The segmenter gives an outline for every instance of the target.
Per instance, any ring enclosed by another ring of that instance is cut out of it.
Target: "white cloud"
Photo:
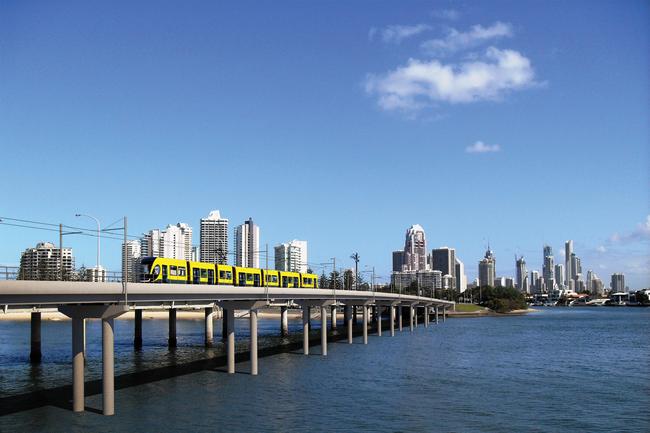
[[[421,48],[427,53],[433,55],[439,55],[454,52],[473,47],[490,40],[505,37],[511,37],[513,34],[512,26],[507,23],[497,22],[487,28],[480,25],[475,25],[465,32],[459,31],[453,28],[449,29],[447,35],[443,38],[427,40],[421,44]]]
[[[424,24],[419,24],[415,25],[390,25],[382,29],[371,28],[369,32],[369,39],[373,40],[378,33],[384,43],[393,43],[398,44],[402,42],[402,40],[412,37],[431,29],[431,26]]]
[[[435,102],[468,103],[483,100],[498,100],[505,92],[524,88],[534,84],[534,71],[528,58],[513,50],[502,50],[489,46],[481,60],[472,61],[459,64],[443,64],[436,60],[424,61],[410,58],[407,64],[380,76],[369,74],[365,83],[366,93],[377,95],[379,107],[386,110],[396,110],[413,111]]]
[[[499,152],[501,149],[499,145],[497,144],[492,145],[488,145],[481,141],[476,141],[473,145],[466,147],[465,152],[468,153],[490,153]]]
[[[601,245],[596,248],[596,251],[600,253],[605,253],[607,250],[605,246]]]
[[[637,227],[632,231],[626,234],[622,235],[616,232],[609,237],[609,241],[612,243],[625,242],[632,242],[645,241],[650,240],[650,215],[646,215],[646,220],[642,223],[637,224]]]

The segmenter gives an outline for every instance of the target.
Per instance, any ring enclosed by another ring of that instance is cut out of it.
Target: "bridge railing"
[[[14,266],[0,265],[0,280],[16,280],[18,275],[19,270],[19,266]]]

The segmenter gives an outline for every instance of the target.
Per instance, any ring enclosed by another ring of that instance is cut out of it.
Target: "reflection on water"
[[[3,431],[162,431],[194,430],[263,431],[518,431],[554,432],[569,431],[650,431],[650,379],[647,373],[650,359],[650,342],[647,337],[650,309],[614,308],[574,309],[548,309],[523,317],[454,319],[426,330],[420,326],[414,334],[398,333],[395,338],[371,336],[369,345],[331,343],[328,357],[284,353],[260,359],[260,376],[242,374],[231,375],[212,369],[120,389],[116,393],[116,417],[104,417],[91,412],[79,415],[58,407],[48,406],[1,417]],[[29,324],[0,324],[0,389],[4,395],[70,382],[69,324],[43,323],[50,338],[43,337],[43,365],[29,367]],[[223,355],[223,344],[207,350],[203,348],[202,321],[178,321],[179,347],[173,353],[166,350],[166,321],[146,321],[143,351],[132,350],[132,322],[116,321],[116,335],[120,342],[116,363],[118,374]],[[293,322],[289,340],[279,337],[279,321],[259,321],[266,345],[300,340],[300,321]],[[90,322],[88,375],[97,378],[101,375],[99,326]],[[101,410],[101,394],[86,398],[88,407]],[[248,320],[237,321],[237,334],[246,339]],[[237,363],[237,371],[247,373],[248,362]],[[65,345],[64,350],[52,345],[56,340]],[[17,342],[7,347],[8,335]],[[217,324],[214,341],[219,341]]]

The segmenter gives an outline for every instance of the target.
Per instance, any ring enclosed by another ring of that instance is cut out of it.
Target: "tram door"
[[[254,286],[256,287],[260,287],[260,275],[258,274],[254,274]]]
[[[166,265],[162,265],[162,279],[163,283],[167,283],[168,281],[168,266]]]

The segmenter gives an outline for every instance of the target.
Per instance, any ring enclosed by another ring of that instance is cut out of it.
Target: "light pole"
[[[101,228],[100,221],[95,217],[90,215],[78,213],[74,215],[77,217],[81,217],[83,216],[88,217],[96,221],[97,227],[97,272],[96,270],[98,279],[99,278],[100,266],[100,238]]]

